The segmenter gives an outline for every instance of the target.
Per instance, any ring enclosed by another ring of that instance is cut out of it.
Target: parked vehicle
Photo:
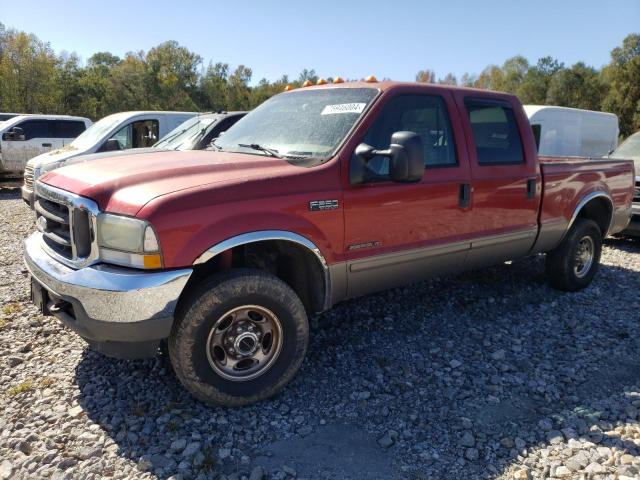
[[[544,252],[550,284],[563,291],[577,291],[589,285],[598,269],[603,236],[622,231],[629,221],[633,191],[633,165],[629,160],[539,159],[531,126],[518,99],[512,95],[450,86],[372,81],[306,87],[274,96],[248,114],[215,142],[215,150],[144,154],[129,162],[117,157],[67,167],[49,173],[37,182],[37,230],[25,242],[25,261],[32,278],[33,300],[43,313],[51,313],[104,354],[119,357],[154,356],[160,341],[168,338],[168,352],[177,377],[194,396],[206,403],[233,406],[247,404],[272,396],[294,377],[304,358],[308,342],[308,316],[326,310],[342,300],[417,281],[433,275],[453,273]]]
[[[168,151],[201,150],[209,147],[212,141],[228,129],[248,112],[238,111],[236,112],[222,112],[201,114],[186,121],[170,132],[152,147],[132,149],[121,151],[104,152],[73,157],[66,161],[65,166],[115,156],[128,156],[155,152]]]
[[[21,115],[23,114],[16,113],[12,113],[0,112],[0,123],[15,117]]]
[[[610,156],[611,158],[626,159],[630,159],[634,161],[636,174],[635,181],[635,190],[632,209],[632,217],[628,227],[622,233],[627,235],[640,236],[640,131],[628,137]]]
[[[193,112],[138,111],[116,113],[108,116],[98,121],[72,142],[66,146],[38,156],[28,162],[24,174],[24,184],[22,188],[22,198],[32,206],[33,200],[33,181],[44,173],[63,166],[68,160],[74,157],[99,152],[109,152],[126,150],[134,148],[143,148],[152,146],[169,132],[185,121],[198,114]]]
[[[87,118],[62,115],[18,115],[0,123],[0,175],[7,177],[21,176],[28,160],[50,150],[62,147],[70,143],[93,123]]]
[[[538,154],[545,156],[555,156],[559,157],[574,156],[592,157],[599,158],[607,155],[615,149],[618,143],[619,130],[618,119],[616,114],[571,108],[554,106],[523,105],[538,141]]]

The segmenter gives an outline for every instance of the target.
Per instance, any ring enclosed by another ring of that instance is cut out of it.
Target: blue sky
[[[272,81],[287,73],[293,80],[303,68],[315,69],[320,76],[362,77],[372,74],[397,80],[413,80],[418,70],[429,68],[439,76],[452,72],[458,76],[465,72],[478,73],[489,63],[501,64],[508,57],[521,53],[534,63],[540,56],[551,55],[568,65],[580,60],[598,68],[608,62],[610,50],[619,45],[627,34],[640,31],[640,0],[593,1],[589,0],[505,0],[371,1],[252,1],[205,1],[179,0],[85,2],[66,0],[16,2],[12,0],[0,0],[0,21],[7,26],[34,33],[58,51],[77,52],[84,60],[97,51],[109,51],[120,56],[129,51],[145,50],[166,40],[174,40],[203,56],[204,63],[222,61],[234,67],[241,63],[253,68],[253,83],[264,77]]]

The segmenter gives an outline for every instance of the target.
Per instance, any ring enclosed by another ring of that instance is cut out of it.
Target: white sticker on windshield
[[[339,104],[329,105],[325,106],[320,115],[338,114],[345,113],[361,113],[364,109],[367,103],[346,103],[344,104]]]

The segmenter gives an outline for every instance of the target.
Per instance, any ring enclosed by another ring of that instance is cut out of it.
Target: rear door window
[[[59,120],[55,122],[55,129],[54,133],[56,138],[65,138],[70,139],[75,138],[81,134],[86,128],[85,123],[80,121],[63,120]]]
[[[478,165],[524,164],[524,157],[522,143],[517,123],[512,109],[508,103],[485,100],[467,100],[465,103],[468,113],[476,150]]]

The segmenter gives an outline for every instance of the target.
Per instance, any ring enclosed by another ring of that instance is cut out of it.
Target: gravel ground
[[[0,288],[1,294],[0,347],[0,478],[147,478],[172,479],[349,478],[353,479],[594,478],[621,479],[640,478],[640,343],[638,333],[640,314],[640,241],[610,240],[605,244],[602,269],[591,287],[577,294],[558,293],[545,285],[540,256],[456,277],[439,279],[341,304],[332,311],[312,320],[310,349],[298,377],[276,398],[242,409],[208,409],[190,398],[167,369],[166,359],[115,361],[88,350],[83,342],[52,318],[39,316],[29,302],[28,278],[22,263],[22,240],[32,229],[32,215],[14,190],[0,192]]]

